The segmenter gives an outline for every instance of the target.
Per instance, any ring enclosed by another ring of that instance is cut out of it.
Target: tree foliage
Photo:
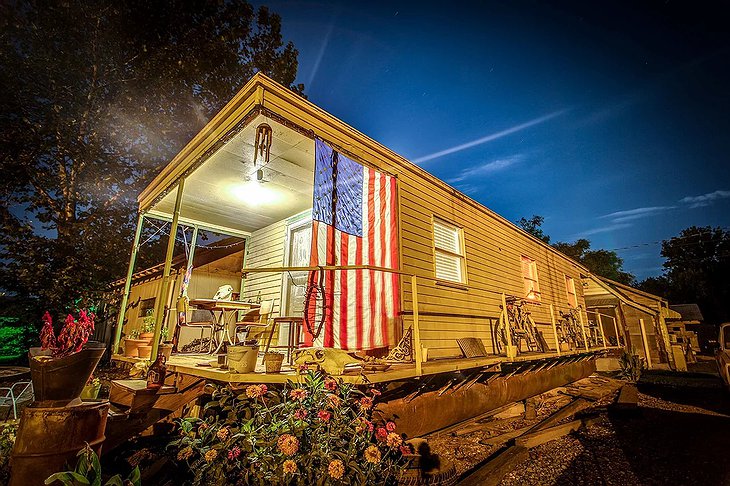
[[[293,45],[282,42],[280,18],[263,6],[257,10],[244,1],[206,2],[124,0],[113,2],[92,1],[86,2],[12,2],[0,7],[0,86],[4,95],[0,99],[0,160],[4,173],[0,183],[0,273],[5,290],[39,299],[44,307],[63,312],[124,273],[134,224],[135,196],[158,168],[167,161],[218,111],[255,72],[261,71],[301,94],[303,86],[293,86],[297,68],[297,52]]]
[[[697,303],[708,323],[718,323],[730,320],[730,310],[727,305],[730,300],[730,286],[727,279],[730,274],[730,232],[720,228],[692,226],[681,231],[679,235],[662,242],[661,255],[666,259],[663,265],[665,271],[663,276],[641,282],[641,288],[650,292],[657,291],[674,303]]]
[[[543,231],[541,227],[544,221],[544,217],[537,215],[533,215],[530,219],[523,217],[517,221],[517,225],[519,226],[528,233],[545,242],[549,244],[550,242],[550,236],[546,235]]]

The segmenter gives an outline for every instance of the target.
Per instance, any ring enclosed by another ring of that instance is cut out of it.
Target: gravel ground
[[[730,409],[727,398],[720,389],[703,390],[640,386],[639,408],[635,414],[616,415],[603,412],[598,422],[573,434],[532,449],[528,461],[519,466],[502,481],[501,486],[550,485],[713,485],[730,485]]]

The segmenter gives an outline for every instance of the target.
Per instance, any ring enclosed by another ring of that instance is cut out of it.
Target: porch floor
[[[228,383],[284,383],[288,380],[296,381],[297,374],[292,367],[284,364],[280,373],[266,373],[262,358],[257,363],[256,371],[251,373],[237,373],[210,366],[210,362],[215,360],[215,355],[201,354],[175,354],[167,362],[168,371],[204,378],[212,381]],[[599,347],[586,350],[563,351],[560,356],[553,352],[544,353],[526,352],[510,359],[504,356],[490,356],[474,358],[445,358],[424,362],[422,366],[422,375],[427,375],[471,369],[500,364],[520,363],[560,357],[575,356],[583,354],[597,354],[608,350],[621,349],[620,347]],[[378,383],[409,379],[417,376],[414,363],[395,363],[386,371],[362,372],[358,366],[348,370],[340,377],[346,382],[355,384]],[[132,364],[143,359],[114,354],[112,360]]]

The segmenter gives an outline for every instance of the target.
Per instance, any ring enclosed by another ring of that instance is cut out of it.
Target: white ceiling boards
[[[234,230],[238,233],[251,232],[312,207],[314,159],[314,140],[300,133],[259,115],[185,179],[180,219],[183,224],[199,224],[203,227]],[[262,122],[272,127],[272,141],[269,163],[259,156],[254,168],[254,145],[256,129]],[[172,190],[149,210],[150,214],[170,218],[174,209],[176,190]],[[257,181],[256,168],[263,168],[263,181]]]

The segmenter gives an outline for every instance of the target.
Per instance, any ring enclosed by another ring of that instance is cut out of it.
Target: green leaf
[[[44,484],[49,485],[56,481],[61,481],[65,485],[69,485],[71,486],[75,484],[85,485],[89,485],[89,481],[85,477],[78,473],[73,471],[65,471],[56,473],[48,477],[44,482]]]

